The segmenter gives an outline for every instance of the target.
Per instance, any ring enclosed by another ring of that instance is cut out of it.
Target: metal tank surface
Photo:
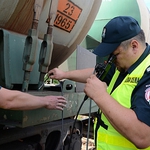
[[[86,35],[91,26],[100,7],[101,0],[81,0],[83,1],[77,0],[53,0],[53,5],[51,0],[22,0],[0,0],[0,27],[7,30],[20,34],[27,35],[29,30],[31,28],[33,21],[37,25],[38,35],[39,38],[42,39],[44,38],[44,34],[47,34],[48,20],[51,20],[50,24],[53,28],[53,41],[54,45],[52,58],[51,59],[51,63],[49,68],[57,67],[58,66],[69,57],[71,53],[75,50],[77,45],[81,42]],[[52,5],[51,10],[49,10],[51,5]],[[36,16],[34,18],[33,20],[33,16]],[[33,12],[33,8],[35,8],[34,10]],[[35,11],[35,15],[34,14]]]

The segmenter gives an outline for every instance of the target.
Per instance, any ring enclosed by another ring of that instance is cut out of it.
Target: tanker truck
[[[43,108],[32,110],[21,111],[0,109],[0,150],[57,150],[66,149],[64,146],[64,142],[68,136],[68,132],[73,126],[77,114],[85,95],[83,91],[84,86],[85,85],[68,80],[59,81],[54,84],[54,81],[49,80],[45,81],[46,73],[52,68],[57,67],[65,71],[89,67],[97,62],[97,60],[102,61],[106,58],[98,58],[92,54],[92,50],[100,43],[102,27],[112,18],[119,15],[128,15],[133,17],[138,20],[139,23],[145,32],[147,42],[150,42],[150,17],[149,12],[143,0],[88,0],[15,0],[0,0],[0,68],[0,84],[1,86],[11,90],[17,90],[35,95],[43,96],[46,95],[63,95],[68,101],[67,106],[63,111],[53,110],[47,110]],[[83,126],[82,120],[76,120],[76,130],[73,139],[72,145],[72,150],[80,150]],[[88,99],[85,102],[79,114],[89,115],[89,109],[91,114],[96,112],[98,108],[94,102]]]

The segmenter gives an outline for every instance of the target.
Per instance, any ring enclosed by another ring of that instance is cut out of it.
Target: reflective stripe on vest
[[[105,129],[100,126],[98,130],[97,137],[97,147],[96,145],[97,150],[138,150],[132,143],[125,138],[113,128],[113,127],[109,122],[103,113],[101,116],[103,118],[101,118],[108,127],[108,130]],[[148,55],[142,62],[141,64],[134,69],[130,75],[128,74],[117,88],[112,92],[111,96],[115,99],[123,106],[127,108],[130,108],[131,106],[131,95],[133,91],[133,90],[143,75],[146,69],[150,64],[150,55]],[[113,87],[118,77],[119,73],[120,72],[116,70],[116,71],[112,79],[108,88],[108,93],[111,93]],[[146,150],[150,150],[150,146],[149,148],[145,149]]]

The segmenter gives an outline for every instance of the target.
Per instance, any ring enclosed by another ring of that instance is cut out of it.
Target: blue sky
[[[150,0],[144,0],[146,4],[150,11]]]

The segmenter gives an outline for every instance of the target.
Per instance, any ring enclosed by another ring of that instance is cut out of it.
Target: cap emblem
[[[106,28],[103,28],[102,37],[103,38],[105,38],[106,32]]]

